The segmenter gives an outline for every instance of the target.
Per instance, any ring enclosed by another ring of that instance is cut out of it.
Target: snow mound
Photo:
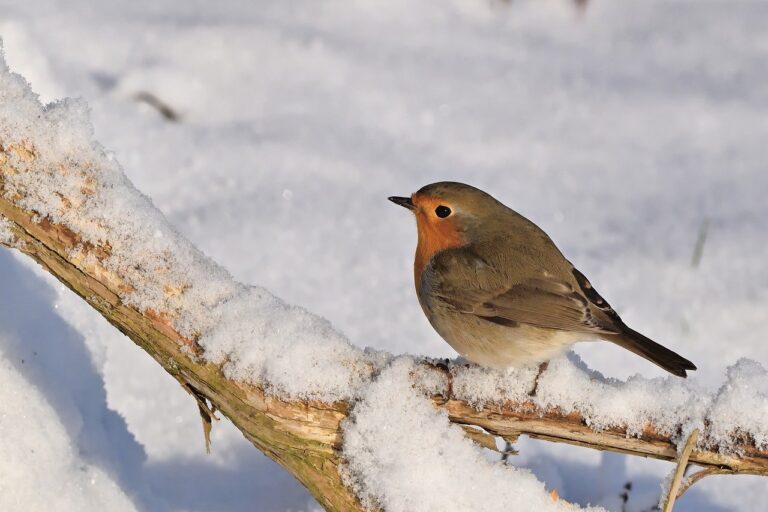
[[[450,424],[446,412],[434,409],[424,394],[441,390],[440,381],[409,358],[397,358],[368,389],[364,400],[357,405],[345,428],[344,454],[347,460],[347,478],[369,508],[380,507],[391,512],[410,511],[452,511],[481,510],[490,512],[511,510],[537,512],[578,510],[576,506],[551,498],[542,483],[526,470],[515,468],[500,462],[491,462],[467,439],[459,426]]]
[[[707,432],[709,441],[716,446],[727,448],[727,440],[737,435],[745,435],[752,440],[758,449],[768,449],[768,371],[756,361],[742,359],[727,369],[727,379],[714,398],[714,402],[708,415],[711,424]]]
[[[288,305],[263,288],[255,287],[243,287],[238,295],[213,307],[206,320],[212,327],[200,338],[199,343],[205,350],[205,357],[210,361],[222,365],[226,376],[234,380],[264,385],[268,390],[284,396],[332,400],[354,397],[369,379],[374,364],[362,352],[355,348],[325,320],[298,307]]]
[[[0,510],[49,510],[54,503],[56,510],[107,510],[119,512],[137,510],[115,481],[101,469],[85,460],[75,449],[76,444],[67,431],[61,420],[44,395],[18,372],[4,354],[0,351],[0,387],[3,391],[3,406],[0,418]]]

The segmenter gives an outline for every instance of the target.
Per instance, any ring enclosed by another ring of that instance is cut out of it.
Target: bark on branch
[[[362,510],[359,501],[343,483],[339,473],[342,420],[347,416],[350,404],[344,402],[326,403],[315,401],[285,401],[265,393],[263,389],[227,379],[217,365],[200,363],[190,356],[190,348],[194,353],[194,343],[180,335],[171,325],[164,311],[142,312],[122,302],[119,297],[124,280],[101,265],[98,257],[72,259],[76,246],[82,252],[81,236],[67,227],[55,223],[21,207],[24,199],[18,192],[10,193],[4,187],[5,179],[16,171],[10,162],[20,158],[34,165],[35,153],[34,148],[19,144],[0,148],[0,221],[7,218],[10,236],[0,236],[0,243],[13,247],[29,256],[85,300],[118,329],[140,346],[193,395],[202,412],[220,411],[260,450],[279,463],[304,484],[326,509],[342,511]],[[532,402],[488,405],[480,409],[451,396],[435,396],[434,405],[445,410],[453,423],[481,427],[490,434],[513,440],[523,433],[532,438],[673,461],[677,456],[675,444],[649,423],[639,437],[631,436],[623,429],[592,430],[580,415],[539,409]],[[732,473],[768,474],[768,452],[756,449],[751,439],[743,439],[735,452],[721,453],[716,449],[692,452],[690,462],[716,471]],[[481,444],[483,433],[470,435]]]

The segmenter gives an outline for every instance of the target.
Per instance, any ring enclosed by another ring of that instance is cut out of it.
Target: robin
[[[467,359],[483,366],[505,368],[545,362],[574,343],[596,338],[609,341],[635,353],[677,376],[686,377],[686,370],[695,370],[696,366],[688,360],[628,327],[584,275],[567,260],[546,233],[533,223],[483,191],[465,184],[453,182],[440,182],[425,186],[410,197],[388,197],[391,201],[412,211],[416,217],[418,237],[414,266],[414,276],[418,300],[431,325],[456,351]]]

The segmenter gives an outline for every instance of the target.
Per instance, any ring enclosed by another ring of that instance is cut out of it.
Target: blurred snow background
[[[487,0],[231,2],[175,1],[0,1],[0,32],[9,66],[26,77],[45,101],[80,95],[90,103],[97,139],[114,152],[135,185],[149,196],[179,230],[243,282],[263,285],[285,299],[327,317],[357,345],[437,356],[453,356],[422,316],[412,286],[413,220],[384,198],[407,194],[432,181],[453,179],[479,186],[541,225],[632,326],[693,360],[700,367],[693,377],[712,389],[722,382],[725,367],[744,356],[768,364],[768,200],[765,142],[768,138],[768,4],[759,0],[590,1],[582,13],[567,0],[495,1]],[[4,408],[0,416],[0,452],[19,472],[0,474],[0,508],[7,510],[110,510],[172,511],[313,510],[313,500],[290,476],[247,444],[226,421],[215,425],[212,456],[206,456],[195,404],[155,363],[54,280],[10,252],[0,250],[0,378]],[[514,464],[527,466],[566,499],[634,512],[652,510],[669,464],[523,440]],[[754,477],[712,477],[687,493],[676,511],[759,510],[768,498],[768,482]],[[588,365],[609,376],[662,375],[653,365],[607,344],[582,344],[576,349]],[[148,93],[179,114],[172,123],[137,95]],[[699,264],[691,263],[701,230],[707,235]]]

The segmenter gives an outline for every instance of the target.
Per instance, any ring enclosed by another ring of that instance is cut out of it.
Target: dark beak
[[[410,197],[404,197],[392,196],[387,199],[394,203],[410,210],[413,210],[415,207]]]

